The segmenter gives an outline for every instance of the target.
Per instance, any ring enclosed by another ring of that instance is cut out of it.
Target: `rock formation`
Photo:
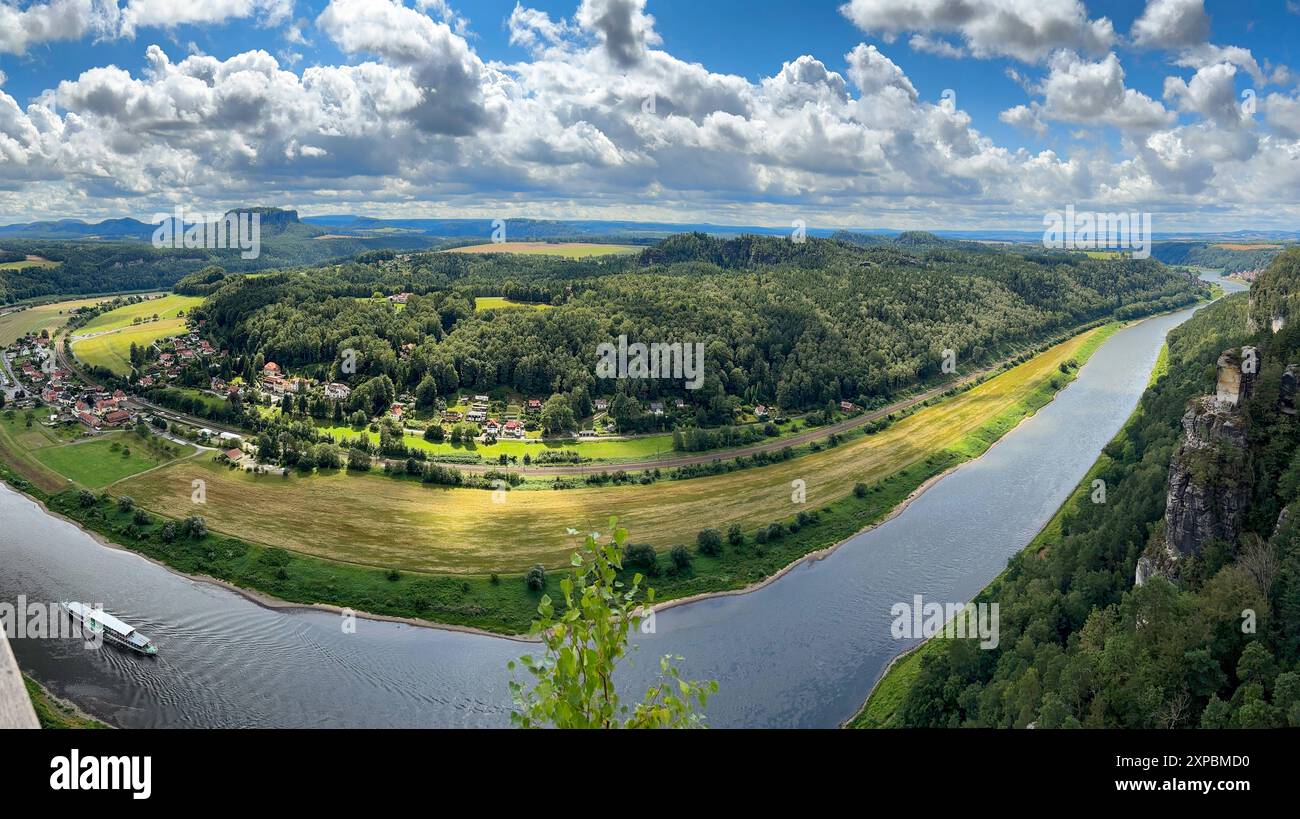
[[[1241,516],[1250,497],[1249,486],[1242,480],[1247,473],[1246,417],[1241,405],[1253,389],[1258,361],[1250,372],[1243,372],[1241,365],[1253,355],[1251,348],[1226,351],[1219,359],[1215,395],[1192,399],[1182,420],[1183,438],[1171,461],[1163,536],[1150,544],[1138,562],[1134,581],[1140,585],[1155,574],[1176,580],[1182,559],[1199,554],[1205,543],[1212,539],[1235,541]]]

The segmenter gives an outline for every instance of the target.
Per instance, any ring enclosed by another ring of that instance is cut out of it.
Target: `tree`
[[[729,528],[727,537],[728,541],[733,547],[738,547],[744,544],[744,533],[742,527],[738,524],[732,524]]]
[[[576,424],[574,413],[567,398],[557,394],[548,399],[541,410],[540,422],[545,432],[550,433],[558,433],[573,429]]]
[[[590,534],[571,560],[573,575],[561,581],[564,609],[559,615],[549,596],[544,595],[530,633],[541,639],[546,649],[541,659],[525,656],[518,661],[535,682],[531,688],[512,678],[509,686],[518,708],[511,720],[517,727],[622,728],[704,727],[703,711],[710,695],[717,692],[717,681],[697,682],[683,680],[669,656],[660,659],[660,675],[639,704],[624,705],[613,682],[618,662],[627,655],[630,632],[640,627],[645,616],[643,606],[654,603],[653,589],[641,594],[641,574],[636,574],[628,586],[617,579],[628,534],[611,519],[612,538],[603,544]],[[512,673],[517,667],[513,661],[508,665]]]
[[[685,546],[680,544],[672,547],[670,551],[670,556],[675,568],[679,571],[683,571],[691,567],[694,558],[689,549]]]
[[[525,582],[529,589],[533,591],[541,591],[545,586],[546,580],[544,567],[540,564],[536,564],[529,569],[525,577]]]
[[[721,535],[716,528],[707,528],[698,532],[697,539],[697,547],[699,552],[706,555],[715,556],[722,554],[723,544]]]
[[[197,540],[203,538],[207,533],[206,522],[204,518],[200,516],[190,516],[185,519],[183,526],[185,534],[191,538]]]

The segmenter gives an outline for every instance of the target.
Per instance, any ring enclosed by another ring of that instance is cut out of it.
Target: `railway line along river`
[[[0,601],[96,601],[156,640],[161,655],[150,659],[110,649],[87,651],[78,640],[18,639],[11,643],[26,673],[89,713],[122,727],[347,727],[501,726],[509,724],[508,661],[535,648],[512,639],[360,619],[353,634],[342,629],[340,615],[315,609],[269,608],[215,584],[185,578],[129,552],[111,548],[6,486],[0,485]],[[681,654],[686,676],[718,679],[721,689],[708,708],[714,726],[833,727],[856,711],[891,658],[914,643],[890,637],[891,607],[919,595],[932,601],[965,602],[987,584],[1051,517],[1131,412],[1143,390],[1165,334],[1192,314],[1190,309],[1137,323],[1117,333],[1098,350],[1070,386],[985,453],[936,482],[896,517],[851,539],[821,560],[800,564],[776,581],[747,594],[710,598],[659,611],[653,635],[641,635],[634,665],[620,682],[630,696],[643,689],[663,653]]]

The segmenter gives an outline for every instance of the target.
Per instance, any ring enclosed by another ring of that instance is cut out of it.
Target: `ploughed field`
[[[682,481],[663,480],[648,486],[516,490],[494,503],[492,491],[436,487],[376,474],[257,475],[232,470],[204,457],[186,460],[118,482],[113,492],[132,496],[141,506],[176,518],[202,514],[212,529],[249,540],[335,560],[409,570],[468,573],[522,569],[539,562],[549,567],[566,565],[574,542],[567,529],[601,530],[614,514],[637,541],[664,549],[680,543],[693,543],[699,530],[739,523],[749,532],[760,525],[788,519],[801,510],[815,510],[852,493],[855,482],[870,484],[945,450],[975,455],[1014,424],[1041,399],[1061,364],[1096,347],[1116,326],[1085,332],[972,389],[925,408],[879,432],[779,464]],[[807,504],[792,504],[792,481],[806,481]],[[191,498],[193,480],[206,481],[206,504],[196,505]]]

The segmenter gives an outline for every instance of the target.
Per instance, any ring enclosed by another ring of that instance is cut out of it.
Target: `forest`
[[[1300,727],[1300,529],[1293,511],[1300,496],[1300,428],[1281,393],[1285,364],[1300,361],[1300,325],[1277,332],[1247,333],[1248,296],[1243,292],[1203,310],[1168,336],[1168,371],[1149,388],[1125,429],[1105,448],[1098,478],[1106,482],[1106,503],[1096,503],[1085,491],[1066,507],[1059,537],[1049,539],[1037,553],[1023,552],[980,598],[1000,602],[1001,644],[987,652],[966,641],[940,641],[924,657],[897,716],[904,726],[1061,727]],[[1175,583],[1158,576],[1135,588],[1135,566],[1147,543],[1162,537],[1171,458],[1180,441],[1189,400],[1215,391],[1216,361],[1223,351],[1247,341],[1257,346],[1261,365],[1253,394],[1245,404],[1247,454],[1234,474],[1215,469],[1212,453],[1198,462],[1196,480],[1241,491],[1246,499],[1240,534],[1230,542],[1212,539],[1183,568]],[[1291,251],[1274,262],[1269,280],[1300,281],[1300,251]]]
[[[620,430],[646,427],[646,402],[677,396],[687,401],[699,427],[730,422],[741,403],[770,403],[785,409],[819,409],[845,399],[869,407],[939,375],[948,349],[963,372],[1075,327],[1109,318],[1124,319],[1185,305],[1207,295],[1205,284],[1155,263],[1060,254],[974,251],[940,240],[917,247],[893,243],[869,247],[815,238],[799,244],[782,238],[748,236],[725,240],[689,233],[670,238],[636,256],[573,260],[536,256],[375,253],[354,262],[247,277],[209,267],[178,282],[177,291],[209,296],[194,315],[250,376],[270,360],[295,373],[350,383],[356,403],[407,392],[426,405],[459,389],[562,396],[579,417],[589,414],[593,397],[614,395]],[[689,391],[680,380],[598,380],[593,369],[597,346],[621,334],[632,342],[703,343],[706,363],[703,388]],[[486,294],[551,305],[551,309],[475,309],[475,298]],[[383,296],[412,293],[400,311]],[[344,371],[345,350],[356,363],[355,372]]]

